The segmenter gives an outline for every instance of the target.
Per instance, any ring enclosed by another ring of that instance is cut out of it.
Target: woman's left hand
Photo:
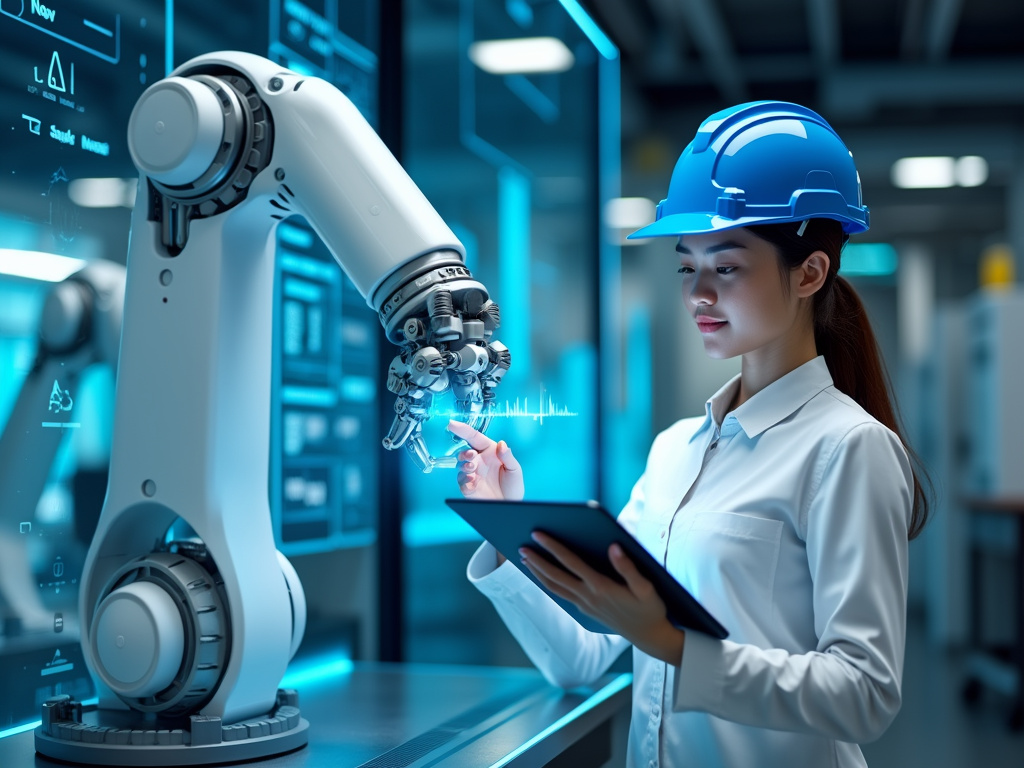
[[[558,561],[561,567],[550,562],[536,552],[527,548],[519,549],[523,561],[544,587],[559,597],[569,600],[585,612],[628,640],[645,653],[673,665],[681,664],[685,633],[668,622],[664,603],[651,582],[642,576],[633,562],[616,543],[610,546],[608,553],[611,563],[624,580],[623,584],[594,570],[570,549],[544,533],[534,532],[533,540]]]

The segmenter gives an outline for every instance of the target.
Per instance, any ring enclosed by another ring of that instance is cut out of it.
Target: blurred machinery
[[[1024,411],[1020,399],[1020,382],[1024,380],[1024,349],[1020,337],[1024,324],[1024,292],[1019,291],[982,291],[968,305],[966,322],[969,329],[967,392],[970,456],[966,490],[972,495],[983,497],[1024,497]]]
[[[7,636],[54,628],[54,612],[44,607],[37,590],[22,530],[32,519],[61,443],[68,431],[79,426],[73,419],[75,394],[83,370],[96,362],[116,366],[120,335],[125,279],[125,267],[108,261],[95,261],[54,287],[46,297],[40,319],[36,357],[20,389],[13,411],[0,437],[0,614]],[[60,626],[66,643],[77,628]]]

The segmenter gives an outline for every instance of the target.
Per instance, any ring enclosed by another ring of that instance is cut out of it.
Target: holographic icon
[[[71,410],[73,406],[73,400],[68,389],[61,389],[59,382],[55,378],[49,401],[49,409],[56,413],[66,412]]]
[[[29,521],[25,521],[20,523],[19,530],[21,534],[26,534],[31,532],[32,528],[32,523]]]
[[[30,132],[36,135],[40,135],[41,121],[34,117],[27,115],[23,113],[21,117],[28,121],[29,127]]]
[[[34,73],[34,80],[38,83],[45,83],[49,88],[62,93],[70,92],[70,94],[74,95],[74,63],[72,62],[70,66],[70,88],[68,87],[69,83],[65,80],[64,69],[58,52],[55,49],[52,54],[45,82],[40,76],[38,66],[33,67]]]
[[[54,563],[52,568],[54,577],[56,578],[60,578],[64,575],[64,571],[65,567],[63,562],[58,558]]]
[[[62,655],[58,648],[50,662],[46,663],[40,673],[41,676],[48,676],[74,670],[74,663]]]
[[[47,83],[50,88],[62,92],[66,92],[65,80],[62,65],[57,51],[54,51],[52,55],[47,78]]]

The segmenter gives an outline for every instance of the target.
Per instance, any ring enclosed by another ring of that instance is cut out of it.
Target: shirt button
[[[667,533],[667,531],[666,530],[662,530],[660,533],[660,538],[663,539],[666,537]]]

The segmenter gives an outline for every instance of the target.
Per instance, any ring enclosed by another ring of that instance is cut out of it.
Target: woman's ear
[[[823,287],[827,277],[830,264],[830,259],[824,251],[816,250],[808,256],[800,266],[792,272],[795,282],[794,290],[797,296],[801,298],[810,297]]]

